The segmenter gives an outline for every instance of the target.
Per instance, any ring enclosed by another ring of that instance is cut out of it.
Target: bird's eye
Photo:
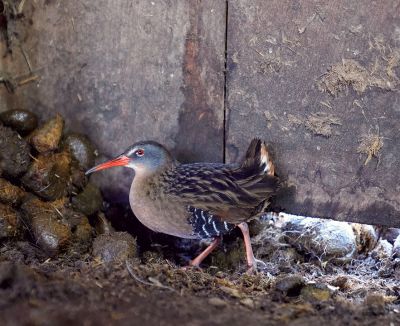
[[[144,155],[144,150],[142,149],[138,149],[135,154],[137,154],[135,155],[140,157]]]

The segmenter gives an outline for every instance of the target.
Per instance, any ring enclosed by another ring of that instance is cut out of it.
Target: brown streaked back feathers
[[[193,207],[208,211],[212,214],[229,223],[239,223],[248,220],[262,211],[268,203],[268,199],[275,193],[278,187],[278,178],[267,173],[273,169],[265,143],[259,139],[252,139],[241,166],[213,163],[181,164],[160,174],[154,181],[158,183],[159,187],[150,187],[158,192],[154,196],[169,201],[175,201],[179,204]]]

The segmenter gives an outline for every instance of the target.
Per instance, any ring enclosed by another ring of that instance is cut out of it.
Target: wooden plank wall
[[[226,1],[112,0],[87,0],[57,1],[39,0],[25,3],[23,18],[10,23],[23,47],[34,73],[39,76],[39,80],[17,88],[14,94],[10,94],[1,86],[0,94],[2,98],[0,110],[21,107],[38,112],[45,118],[52,116],[58,111],[65,117],[67,128],[86,133],[94,141],[101,152],[109,156],[118,154],[135,141],[149,139],[159,141],[172,149],[179,159],[186,161],[223,161],[224,83]],[[117,169],[96,178],[108,188],[106,194],[114,193],[124,198],[132,177],[130,171]],[[13,53],[6,56],[0,65],[0,70],[6,70],[13,76],[26,75],[29,71],[18,45],[14,42],[12,47]]]
[[[58,111],[66,117],[66,127],[88,134],[107,157],[117,154],[130,144],[140,139],[154,139],[167,145],[183,161],[237,161],[243,153],[251,138],[257,136],[268,140],[275,157],[278,173],[285,182],[274,207],[291,213],[386,225],[400,226],[399,172],[399,118],[400,6],[398,0],[367,1],[327,1],[247,0],[216,1],[210,0],[135,0],[74,0],[70,1],[38,0],[33,2],[25,2],[22,17],[9,23],[10,34],[17,36],[11,46],[12,53],[7,53],[5,42],[0,42],[0,51],[7,54],[0,61],[0,71],[22,79],[31,72],[39,78],[16,89],[14,95],[0,87],[0,111],[20,107],[37,111],[46,119]],[[95,177],[104,188],[108,199],[125,201],[132,176],[129,170],[116,169]],[[371,147],[376,155],[367,160]]]
[[[391,0],[375,1],[262,1],[235,0],[229,2],[228,28],[227,135],[226,153],[228,160],[235,160],[247,145],[249,138],[255,135],[266,139],[274,151],[278,172],[285,181],[285,187],[275,203],[288,212],[312,216],[329,217],[342,220],[400,226],[399,168],[400,164],[400,99],[399,95],[400,59],[400,2]],[[369,149],[377,156],[368,159]]]

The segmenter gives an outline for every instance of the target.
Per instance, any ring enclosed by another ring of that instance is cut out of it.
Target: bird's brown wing
[[[190,206],[207,211],[225,221],[229,223],[239,223],[247,220],[259,212],[257,212],[275,191],[278,185],[278,181],[276,177],[260,173],[249,169],[219,164],[208,164],[200,163],[198,164],[192,164],[180,165],[169,171],[163,174],[159,181],[162,189],[163,195],[186,206]]]

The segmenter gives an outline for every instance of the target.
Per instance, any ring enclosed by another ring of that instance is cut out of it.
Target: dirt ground
[[[177,324],[186,325],[258,324],[281,325],[313,325],[323,323],[327,325],[398,325],[400,321],[400,269],[397,262],[389,261],[378,263],[370,257],[362,256],[341,266],[330,263],[320,265],[312,259],[306,259],[291,266],[284,265],[274,254],[266,268],[256,275],[246,275],[243,258],[239,259],[236,268],[220,268],[214,265],[221,258],[222,248],[206,262],[203,269],[183,269],[182,255],[190,253],[193,244],[177,247],[172,237],[160,237],[157,246],[154,242],[151,250],[143,251],[140,258],[131,258],[124,261],[108,263],[98,257],[93,257],[90,251],[82,255],[71,251],[51,259],[44,256],[40,249],[28,242],[23,241],[3,243],[0,252],[0,320],[2,325],[67,325],[71,324],[94,325],[126,324],[163,325]],[[225,249],[235,252],[240,242],[234,235],[226,240]],[[163,259],[174,251],[175,259]],[[222,257],[230,257],[227,251]]]

